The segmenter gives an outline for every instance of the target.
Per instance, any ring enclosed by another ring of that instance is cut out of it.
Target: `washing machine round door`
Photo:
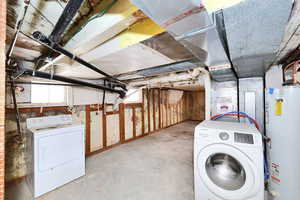
[[[255,166],[249,157],[244,153],[238,149],[236,147],[224,144],[213,144],[201,150],[201,151],[198,155],[198,174],[203,182],[207,187],[211,193],[223,199],[231,200],[235,200],[246,199],[253,196],[258,192],[260,185],[260,181],[261,179],[258,175],[258,170],[255,170]]]

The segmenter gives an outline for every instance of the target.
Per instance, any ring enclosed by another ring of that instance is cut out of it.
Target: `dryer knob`
[[[219,138],[224,141],[228,140],[229,138],[229,134],[226,132],[222,132],[219,134]]]

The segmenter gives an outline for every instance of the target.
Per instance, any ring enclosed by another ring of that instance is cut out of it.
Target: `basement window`
[[[31,84],[31,103],[34,104],[54,104],[65,103],[66,98],[66,90],[65,86],[47,85],[37,85],[33,84],[32,86]]]
[[[142,102],[141,98],[142,100],[142,94],[140,89],[129,89],[126,94],[126,96],[124,102],[125,103],[140,103]]]

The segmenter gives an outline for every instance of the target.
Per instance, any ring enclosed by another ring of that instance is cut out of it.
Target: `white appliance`
[[[204,121],[195,128],[194,155],[195,196],[195,200],[264,200],[264,180],[263,157],[263,152],[262,137],[261,135],[254,126],[243,123],[232,122],[210,121]]]
[[[71,115],[62,115],[58,116],[34,118],[27,119],[27,142],[26,146],[28,171],[27,181],[33,193],[34,198],[38,197],[63,185],[73,180],[85,175],[85,150],[84,127],[83,125],[74,123]]]
[[[269,165],[270,178],[269,185],[269,190],[272,195],[274,200],[291,200],[300,198],[300,175],[299,171],[300,158],[299,154],[300,150],[300,133],[299,131],[300,119],[299,115],[300,111],[300,86],[286,86],[279,89],[267,89],[266,100],[266,109],[267,113],[266,118],[266,128],[267,136],[271,139],[267,146]]]

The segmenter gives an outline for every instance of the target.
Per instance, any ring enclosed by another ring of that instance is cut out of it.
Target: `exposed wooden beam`
[[[125,106],[124,104],[120,104],[119,107],[119,118],[120,134],[120,141],[121,143],[125,142],[125,125],[126,127],[125,120]]]
[[[91,114],[90,105],[87,105],[86,108],[86,153],[87,155],[90,154],[91,150]]]

